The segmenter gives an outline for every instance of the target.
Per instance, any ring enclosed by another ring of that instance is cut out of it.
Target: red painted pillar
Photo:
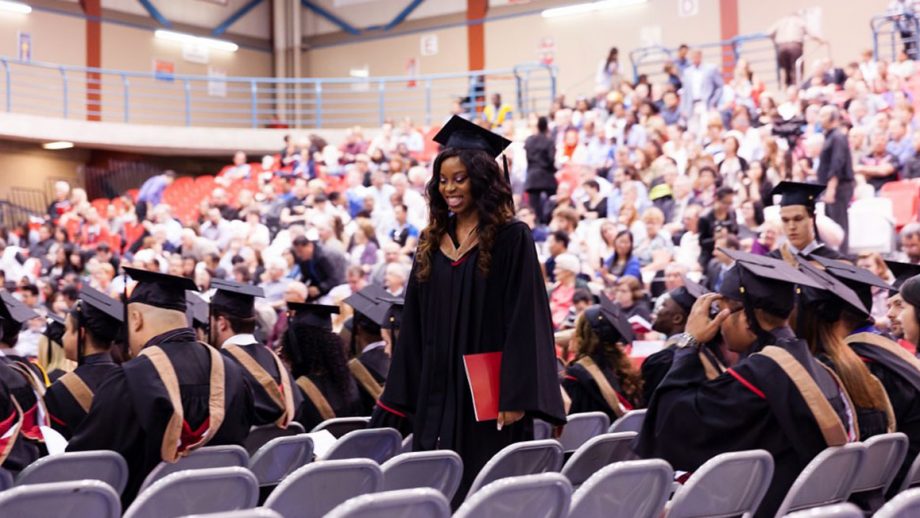
[[[469,23],[467,27],[468,37],[468,58],[470,71],[485,69],[485,52],[484,19],[487,13],[488,5],[488,0],[467,0],[467,19]]]
[[[101,0],[79,0],[86,16],[86,66],[92,68],[101,68]],[[86,72],[86,103],[87,121],[101,121],[101,75],[97,72]]]
[[[724,41],[732,38],[738,35],[739,31],[739,15],[738,0],[719,0],[720,30],[720,39]],[[731,45],[726,45],[722,47],[722,65],[723,75],[727,81],[730,79],[734,68],[734,63],[733,50]]]

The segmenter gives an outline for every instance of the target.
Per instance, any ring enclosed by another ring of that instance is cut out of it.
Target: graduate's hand
[[[686,326],[685,331],[692,336],[699,345],[713,340],[720,328],[721,324],[730,314],[729,309],[724,309],[717,314],[713,320],[709,315],[712,303],[722,297],[716,293],[708,293],[700,297],[696,301],[691,309]]]
[[[498,423],[497,424],[498,430],[501,430],[504,426],[513,424],[522,419],[524,415],[524,411],[500,411],[497,419]]]

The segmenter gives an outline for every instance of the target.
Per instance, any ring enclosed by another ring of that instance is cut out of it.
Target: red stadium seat
[[[898,181],[884,184],[879,192],[880,196],[890,199],[893,207],[896,226],[899,229],[911,222],[917,221],[918,215],[918,209],[920,209],[920,184],[910,181]]]
[[[131,189],[127,191],[126,190],[125,195],[129,196],[135,203],[137,201],[137,197],[139,192],[139,189]]]
[[[110,200],[103,198],[98,198],[91,201],[91,205],[95,208],[99,214],[104,217],[107,213],[108,207],[110,203]]]

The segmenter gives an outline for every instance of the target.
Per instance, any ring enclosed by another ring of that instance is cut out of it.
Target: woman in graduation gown
[[[575,361],[567,367],[563,382],[563,387],[571,399],[570,413],[601,411],[607,414],[612,421],[641,404],[641,377],[632,364],[624,349],[634,339],[631,326],[619,308],[603,295],[600,304],[590,307],[576,320],[575,339],[577,350]]]
[[[436,158],[427,188],[431,221],[422,234],[407,289],[401,324],[386,385],[370,426],[390,426],[413,433],[413,450],[451,449],[459,453],[464,463],[464,474],[455,501],[461,501],[475,476],[485,463],[504,446],[533,438],[532,418],[540,418],[558,426],[566,422],[554,351],[553,330],[548,301],[532,235],[526,224],[515,220],[510,185],[495,159],[510,142],[461,118],[454,116],[434,139],[447,147]],[[464,355],[501,352],[498,420],[477,422],[464,365]]]
[[[90,287],[84,287],[80,295],[80,299],[65,319],[65,331],[62,340],[67,358],[78,363],[76,369],[57,380],[46,392],[45,401],[52,427],[68,439],[85,417],[92,403],[94,394],[103,381],[118,367],[111,354],[112,347],[121,330],[123,319],[123,304]]]
[[[282,350],[285,357],[290,363],[292,376],[305,397],[297,410],[295,419],[303,425],[307,431],[326,420],[337,417],[352,417],[360,414],[360,400],[357,387],[347,368],[345,352],[341,338],[332,331],[331,314],[339,312],[336,306],[290,302],[288,306],[290,313],[288,327],[282,340]]]
[[[873,436],[895,431],[896,423],[891,404],[883,386],[846,342],[847,336],[855,329],[862,327],[870,317],[869,312],[856,293],[834,277],[814,266],[801,256],[797,256],[800,271],[824,285],[824,289],[802,288],[797,309],[796,327],[799,335],[808,342],[811,351],[817,359],[834,370],[841,381],[856,410],[860,441]]]
[[[50,312],[46,318],[46,328],[39,340],[38,353],[38,362],[48,375],[49,380],[53,383],[65,374],[74,370],[77,366],[76,361],[68,360],[61,341],[65,331],[65,319]]]

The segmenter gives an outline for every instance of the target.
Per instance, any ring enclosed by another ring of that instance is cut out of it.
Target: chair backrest
[[[256,477],[260,486],[269,486],[278,484],[284,477],[312,460],[313,452],[313,441],[308,435],[295,435],[297,436],[279,437],[271,440],[259,449],[250,460],[249,468]]]
[[[884,505],[874,516],[876,518],[892,518],[916,516],[920,515],[920,488],[915,488],[901,492]]]
[[[329,518],[449,518],[451,514],[450,506],[446,497],[438,490],[427,488],[420,488],[390,491],[364,495],[353,498],[339,505],[325,517]]]
[[[412,452],[413,450],[413,440],[414,438],[412,433],[409,433],[403,440],[401,445],[400,454]]]
[[[11,472],[7,471],[6,469],[0,468],[0,491],[4,491],[8,489],[14,485],[14,478]]]
[[[452,499],[459,486],[463,471],[463,463],[458,453],[448,450],[431,451],[406,453],[393,457],[381,466],[383,477],[383,491],[390,491],[417,488],[433,488],[444,494],[448,499]]]
[[[669,506],[668,518],[731,517],[741,515],[749,518],[757,509],[771,482],[774,469],[773,457],[764,449],[720,454],[705,462],[674,495]]]
[[[124,514],[124,518],[169,518],[180,517],[192,514],[213,513],[251,508],[257,505],[259,495],[257,481],[254,475],[244,467],[222,467],[187,470],[173,473],[155,482],[138,496]]]
[[[504,518],[510,516],[522,516],[536,518],[563,518],[567,516],[572,492],[571,485],[565,477],[558,473],[545,473],[505,478],[487,485],[466,500],[455,514],[453,518]]]
[[[252,428],[243,445],[247,452],[250,456],[254,455],[257,450],[273,439],[280,437],[287,437],[301,434],[305,432],[303,426],[299,423],[295,421],[290,423],[286,429],[282,429],[273,424],[255,427]]]
[[[97,451],[71,452],[40,458],[28,465],[16,478],[16,485],[23,485],[82,480],[98,480],[106,483],[110,486],[119,494],[123,491],[128,479],[128,467],[123,457],[115,451],[99,450]]]
[[[608,517],[613,518],[655,518],[659,517],[671,491],[673,479],[673,470],[666,461],[659,459],[620,462],[606,466],[590,477],[573,495],[569,517],[588,518]]]
[[[390,428],[380,428],[376,429],[362,429],[349,432],[337,440],[323,456],[323,460],[336,460],[356,458],[368,458],[378,463],[383,463],[397,453],[402,445],[402,438],[397,430]]]
[[[639,410],[633,410],[628,412],[616,420],[610,427],[608,431],[611,433],[618,432],[623,432],[630,431],[638,433],[640,432],[646,415],[646,409]]]
[[[512,444],[504,448],[494,455],[479,472],[473,482],[467,494],[467,498],[486,485],[502,478],[536,474],[559,471],[562,465],[564,453],[560,444],[554,440],[542,440],[540,441],[527,441]]]
[[[902,483],[900,490],[901,492],[916,486],[920,486],[920,455],[917,455],[914,459],[905,478]]]
[[[590,439],[606,432],[611,424],[609,418],[604,412],[584,412],[569,415],[559,440],[565,452],[575,451]]]
[[[95,480],[84,480],[41,484],[33,484],[12,488],[0,493],[0,516],[22,518],[42,518],[61,515],[62,511],[66,511],[66,516],[104,518],[118,518],[121,514],[121,507],[118,494],[106,483]]]
[[[576,488],[583,483],[592,475],[604,467],[615,462],[630,460],[634,455],[630,446],[637,435],[635,432],[621,432],[619,433],[606,433],[592,438],[579,448],[575,452],[567,461],[561,471]]]
[[[182,518],[282,518],[282,516],[276,512],[270,509],[260,507],[249,509],[225,512],[202,514],[189,515]]]
[[[343,418],[337,418],[329,419],[315,426],[310,433],[324,430],[328,430],[335,438],[340,438],[350,432],[367,428],[370,418],[368,417],[347,417]]]
[[[274,510],[286,518],[319,518],[348,499],[365,494],[378,492],[382,486],[382,473],[380,468],[373,460],[363,459],[342,460],[314,462],[298,469],[286,477],[267,498],[263,506]]]
[[[534,440],[543,440],[552,438],[552,425],[549,423],[540,419],[534,419],[533,422],[534,436]]]
[[[827,448],[818,455],[807,465],[796,479],[779,508],[776,516],[783,516],[793,511],[842,502],[849,497],[858,472],[865,458],[866,448],[862,443],[850,443],[843,446]]]
[[[866,448],[865,460],[860,468],[853,485],[852,492],[856,493],[865,491],[880,490],[884,493],[893,480],[901,466],[907,453],[908,445],[908,437],[903,433],[898,432],[874,436],[863,442]]]
[[[823,506],[796,512],[787,515],[788,518],[864,518],[865,514],[859,507],[851,503],[840,503],[827,506]]]
[[[248,453],[241,446],[231,445],[220,445],[218,446],[207,446],[196,449],[187,456],[180,459],[176,463],[161,462],[148,474],[141,486],[139,492],[142,492],[158,480],[170,474],[185,470],[225,467],[248,467],[249,459]]]

